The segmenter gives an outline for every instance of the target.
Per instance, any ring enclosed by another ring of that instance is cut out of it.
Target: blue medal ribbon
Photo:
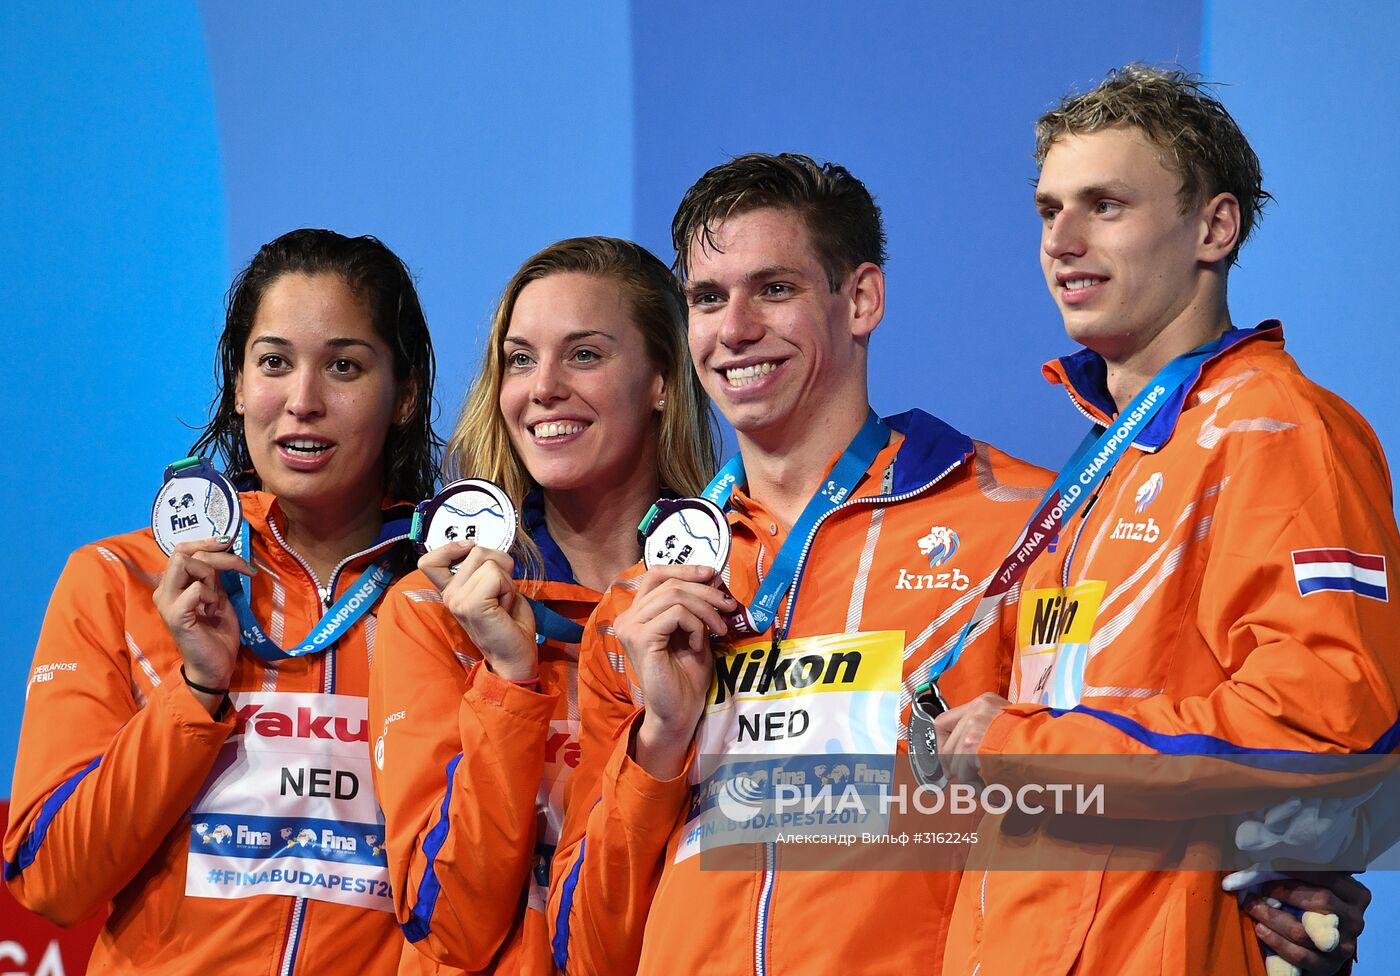
[[[782,599],[795,582],[807,538],[818,523],[848,498],[888,442],[889,432],[883,421],[871,410],[860,429],[836,463],[827,479],[806,505],[794,524],[757,592],[751,605],[740,610],[756,634],[762,634],[772,625]],[[735,456],[721,470],[703,492],[703,496],[722,509],[727,505],[735,487],[743,483],[746,477],[741,456]]]
[[[394,577],[386,562],[374,562],[326,612],[303,641],[296,647],[285,650],[273,642],[262,629],[251,608],[251,580],[242,573],[228,572],[223,574],[223,582],[241,628],[241,641],[265,661],[272,662],[301,657],[325,650],[338,639],[338,635],[350,627],[372,608],[379,598],[393,583]],[[243,522],[234,551],[238,556],[251,561],[251,543],[249,526]]]
[[[526,598],[534,613],[537,645],[548,639],[567,644],[577,644],[581,642],[584,631],[584,627],[547,606],[543,601],[532,598]]]
[[[1058,475],[1018,537],[1016,543],[989,582],[951,652],[930,666],[928,681],[919,687],[920,694],[930,688],[960,657],[975,628],[992,615],[1038,555],[1046,549],[1065,524],[1093,494],[1143,428],[1206,361],[1219,352],[1222,339],[1214,340],[1169,362],[1101,434],[1092,429]]]

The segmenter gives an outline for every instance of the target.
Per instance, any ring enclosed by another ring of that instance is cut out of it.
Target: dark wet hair
[[[862,263],[886,264],[885,235],[880,210],[865,185],[842,166],[793,153],[774,155],[754,153],[735,157],[709,170],[687,191],[672,221],[672,240],[676,255],[675,271],[684,282],[689,276],[689,248],[698,243],[714,248],[714,230],[720,222],[764,207],[794,212],[802,218],[833,293],[838,291],[847,275]]]
[[[218,346],[215,396],[211,404],[210,419],[190,452],[195,455],[209,450],[223,459],[226,471],[243,489],[260,487],[244,435],[243,420],[236,410],[235,385],[243,369],[245,349],[259,306],[269,287],[285,274],[336,274],[367,306],[375,332],[393,352],[395,379],[400,383],[415,381],[416,391],[411,418],[390,428],[384,447],[385,492],[393,499],[416,501],[433,494],[441,441],[432,430],[432,393],[435,376],[435,358],[424,314],[409,270],[389,248],[372,236],[349,237],[324,229],[293,230],[262,246],[249,264],[235,279],[228,293],[225,324]]]

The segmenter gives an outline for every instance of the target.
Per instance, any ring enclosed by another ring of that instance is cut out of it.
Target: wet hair
[[[562,240],[547,247],[527,260],[507,283],[493,315],[485,352],[444,453],[446,478],[483,477],[498,483],[518,507],[535,484],[513,447],[499,404],[505,365],[504,343],[518,298],[528,284],[556,274],[579,273],[617,282],[622,288],[652,364],[662,374],[665,405],[658,413],[656,433],[659,486],[684,495],[699,494],[717,467],[718,437],[708,398],[698,380],[688,352],[686,304],[669,269],[645,248],[626,240],[596,236]],[[528,574],[538,572],[540,556],[523,532],[516,538]]]
[[[1272,197],[1263,187],[1259,160],[1239,126],[1205,81],[1178,69],[1161,70],[1138,63],[1111,70],[1099,85],[1087,93],[1066,96],[1056,108],[1042,115],[1036,124],[1035,160],[1042,167],[1050,148],[1062,137],[1118,128],[1137,128],[1159,150],[1163,163],[1176,171],[1183,182],[1178,196],[1183,214],[1219,193],[1228,191],[1240,204],[1240,231],[1229,261],[1232,266]]]
[[[886,260],[886,240],[880,210],[864,184],[843,167],[832,163],[820,163],[804,155],[788,153],[776,155],[754,153],[738,156],[709,170],[687,191],[672,221],[672,241],[676,254],[675,270],[683,281],[688,277],[688,249],[698,242],[713,248],[715,226],[732,217],[766,207],[790,211],[801,217],[834,294],[848,275],[863,262],[883,266]]]
[[[210,408],[210,419],[190,452],[195,455],[209,450],[223,459],[226,471],[243,488],[260,488],[244,434],[243,417],[236,411],[235,386],[243,370],[246,345],[263,297],[275,282],[287,274],[337,275],[368,309],[375,332],[393,352],[393,375],[400,384],[412,381],[416,390],[410,419],[390,428],[384,447],[384,489],[389,498],[413,502],[432,495],[441,441],[432,430],[432,391],[435,378],[435,358],[424,314],[409,270],[389,248],[373,236],[347,237],[324,228],[293,230],[262,246],[247,267],[235,277],[227,297],[225,323],[218,345],[215,382],[217,391]]]

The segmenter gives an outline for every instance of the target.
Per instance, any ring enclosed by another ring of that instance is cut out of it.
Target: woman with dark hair
[[[376,598],[413,559],[407,539],[411,503],[431,492],[437,443],[429,427],[434,354],[412,279],[401,261],[375,238],[299,229],[262,247],[230,291],[211,421],[194,447],[219,454],[238,487],[243,522],[223,537],[180,542],[167,559],[149,528],[104,540],[74,552],[57,585],[40,635],[23,723],[4,858],[4,876],[20,903],[63,925],[111,906],[89,970],[106,973],[392,973],[401,943],[391,910],[380,820],[369,780],[365,697],[374,642]]]
[[[395,907],[407,938],[400,973],[480,971],[533,975],[553,972],[544,915],[550,861],[579,755],[576,679],[580,628],[614,577],[641,557],[635,527],[660,493],[697,494],[717,465],[709,404],[688,357],[685,303],[668,268],[642,247],[620,239],[593,237],[559,241],[529,259],[509,281],[497,309],[479,371],[447,446],[448,474],[496,481],[521,513],[521,528],[511,554],[456,541],[426,554],[384,602],[370,695],[376,783],[385,814]]]

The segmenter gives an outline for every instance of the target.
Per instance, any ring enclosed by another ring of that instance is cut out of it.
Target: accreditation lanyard
[[[272,662],[301,657],[324,650],[369,610],[393,582],[394,576],[385,562],[376,562],[369,567],[343,595],[331,606],[298,646],[288,649],[281,648],[266,635],[252,611],[250,594],[251,580],[243,573],[227,572],[223,574],[224,583],[241,629],[241,641],[265,661]],[[234,553],[247,560],[251,560],[250,529],[245,521],[240,530]]]
[[[799,577],[806,540],[818,523],[847,499],[888,441],[888,428],[873,410],[838,460],[822,486],[805,506],[788,535],[750,605],[740,611],[755,634],[763,634],[772,624],[781,601]],[[736,486],[744,482],[745,473],[741,457],[737,456],[728,462],[705,489],[703,495],[723,510]]]
[[[1065,523],[1086,501],[1122,457],[1135,437],[1177,391],[1222,347],[1219,338],[1169,362],[1101,434],[1095,429],[1090,431],[1060,473],[1021,532],[1011,550],[985,588],[972,615],[950,653],[930,666],[928,680],[917,689],[920,694],[932,688],[941,676],[956,663],[975,629],[993,614],[1033,562],[1057,537]]]

